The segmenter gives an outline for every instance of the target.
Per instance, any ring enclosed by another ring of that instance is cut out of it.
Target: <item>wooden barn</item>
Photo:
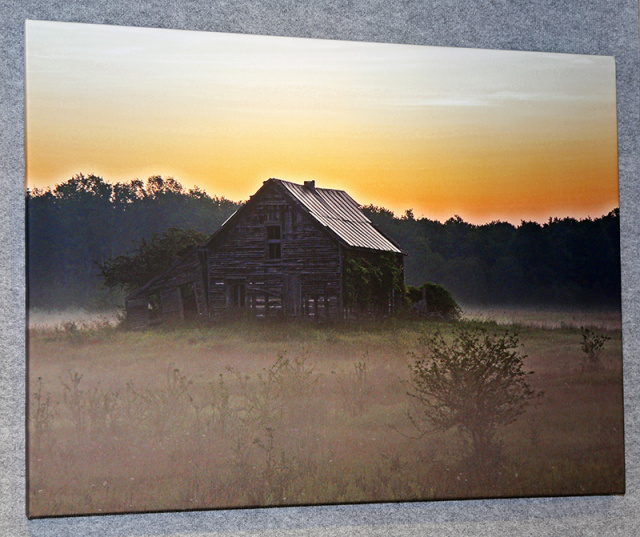
[[[203,244],[185,253],[167,270],[127,297],[126,304],[128,326],[139,328],[158,323],[195,319],[216,320],[232,316],[309,318],[317,321],[342,319],[364,315],[389,315],[403,299],[404,284],[403,261],[404,251],[375,227],[353,199],[345,191],[315,187],[315,181],[307,181],[302,185],[276,179],[270,179]]]

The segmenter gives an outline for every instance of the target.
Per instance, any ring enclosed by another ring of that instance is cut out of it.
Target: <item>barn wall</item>
[[[341,286],[340,247],[320,226],[279,192],[275,187],[261,190],[252,200],[251,205],[208,247],[209,305],[212,318],[242,312],[259,317],[284,315],[291,316],[305,316],[319,319],[340,317],[342,313],[341,302]],[[269,242],[280,244],[280,259],[269,259]],[[279,227],[281,239],[269,240],[268,226]]]

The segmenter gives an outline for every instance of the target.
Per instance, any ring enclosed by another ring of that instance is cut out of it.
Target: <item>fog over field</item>
[[[463,306],[463,318],[470,320],[495,322],[500,325],[519,325],[543,328],[559,328],[566,327],[577,328],[585,326],[609,330],[621,329],[622,325],[621,312],[616,310],[606,311],[590,309],[586,310],[557,308],[553,309],[538,308],[534,307],[528,308],[508,306]],[[35,309],[28,311],[28,328],[49,330],[54,328],[63,329],[67,323],[75,323],[76,327],[89,326],[96,324],[102,324],[117,325],[122,318],[123,312],[118,309],[114,309],[95,312],[82,309],[48,310]]]
[[[512,311],[472,312],[483,320],[447,323],[411,319],[337,326],[300,323],[238,322],[131,332],[115,326],[116,313],[96,315],[77,311],[30,315],[29,349],[29,511],[32,516],[278,505],[484,497],[621,493],[624,489],[624,458],[621,333],[612,314],[557,312],[523,311],[516,320]],[[440,331],[449,342],[458,328],[479,329],[492,333],[515,332],[527,379],[535,393],[542,392],[513,423],[496,428],[499,452],[489,466],[471,458],[469,440],[456,427],[421,435],[414,425],[424,417],[424,408],[407,393],[412,390],[410,366],[425,350],[421,337]],[[580,325],[588,323],[603,345],[598,370],[586,368]]]
[[[29,310],[27,316],[28,328],[33,329],[41,329],[45,330],[57,328],[62,328],[69,323],[74,323],[78,326],[95,324],[95,323],[115,325],[118,324],[121,314],[120,310],[110,310],[95,312],[82,309],[72,309],[51,311],[36,309],[34,310]]]
[[[622,326],[621,312],[617,310],[596,310],[564,309],[560,308],[554,309],[516,307],[508,306],[463,306],[463,317],[470,320],[495,322],[500,325],[519,325],[533,327],[553,329],[562,328],[578,328],[582,326],[608,330],[620,330]]]

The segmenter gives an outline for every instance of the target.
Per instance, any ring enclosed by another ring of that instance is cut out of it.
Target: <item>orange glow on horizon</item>
[[[319,187],[344,189],[361,204],[384,206],[399,215],[411,208],[416,216],[444,220],[456,214],[473,224],[505,219],[517,225],[522,220],[546,221],[550,217],[598,217],[618,206],[615,68],[612,58],[553,54],[457,49],[237,35],[28,21],[27,25],[26,112],[26,184],[31,188],[53,186],[79,173],[94,173],[113,183],[157,175],[172,176],[189,189],[196,185],[211,194],[244,201],[271,176],[297,182],[314,178]]]

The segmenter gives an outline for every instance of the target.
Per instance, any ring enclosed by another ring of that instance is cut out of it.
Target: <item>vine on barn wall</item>
[[[346,307],[362,312],[371,313],[375,312],[384,313],[395,307],[393,303],[402,300],[405,294],[404,274],[402,262],[398,260],[397,255],[389,252],[382,252],[376,255],[351,254],[346,257],[344,267],[344,298]]]

